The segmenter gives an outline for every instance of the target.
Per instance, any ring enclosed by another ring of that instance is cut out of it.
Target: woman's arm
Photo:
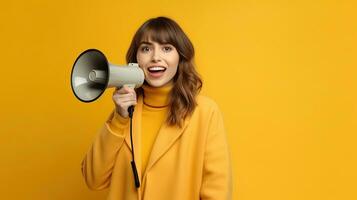
[[[232,187],[231,168],[229,150],[224,127],[223,118],[217,106],[215,104],[213,113],[209,122],[210,126],[209,131],[207,137],[205,153],[204,157],[203,176],[202,184],[200,194],[200,199],[205,200],[230,200],[232,197]]]
[[[124,118],[119,115],[114,111],[105,123],[103,127],[99,132],[92,145],[88,151],[82,162],[82,173],[86,183],[90,189],[95,190],[99,190],[107,188],[110,184],[110,179],[112,171],[116,158],[118,152],[122,146],[124,142],[125,134],[125,130],[128,125],[128,119]]]

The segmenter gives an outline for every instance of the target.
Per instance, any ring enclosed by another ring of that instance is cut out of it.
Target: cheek
[[[175,58],[174,61],[175,59],[174,63],[175,61],[175,66],[178,66],[180,58],[180,57],[177,51],[176,50],[176,54],[174,58]]]
[[[170,66],[175,67],[177,67],[179,63],[179,56],[177,52],[175,52],[175,53],[171,55],[169,61],[170,59]]]
[[[169,70],[169,74],[171,75],[168,75],[172,78],[177,72],[178,67],[176,66],[178,65],[176,65],[171,67],[167,70]]]
[[[176,57],[175,58],[171,60],[170,67],[171,65],[170,70],[170,74],[172,77],[177,73],[179,61],[179,57],[178,56]]]
[[[143,54],[138,53],[136,57],[138,63],[141,68],[145,63],[145,56],[141,55]]]

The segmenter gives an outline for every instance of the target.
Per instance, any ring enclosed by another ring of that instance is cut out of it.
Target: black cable
[[[132,107],[131,105],[128,109],[128,111],[130,119],[130,133],[131,147],[132,159],[131,164],[134,177],[135,184],[136,188],[138,188],[140,187],[140,183],[139,179],[135,162],[134,151],[133,141],[132,136],[132,120],[134,109],[133,105]]]

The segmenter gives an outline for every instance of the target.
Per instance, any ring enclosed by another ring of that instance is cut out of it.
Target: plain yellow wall
[[[45,200],[84,199],[88,200],[105,199],[107,191],[93,192],[87,189],[80,172],[80,164],[96,133],[114,106],[111,100],[112,90],[107,91],[102,98],[91,104],[80,103],[73,95],[70,86],[70,75],[72,64],[79,53],[88,48],[97,48],[103,51],[112,63],[125,64],[125,54],[135,30],[148,18],[162,15],[171,17],[179,23],[190,37],[196,48],[196,63],[205,83],[202,93],[215,99],[223,112],[232,155],[234,178],[234,200],[326,200],[357,199],[357,161],[356,140],[357,126],[356,63],[357,9],[355,1],[288,1],[284,0],[256,1],[243,0],[235,1],[173,1],[165,0],[139,1],[77,0],[48,1],[32,0],[28,1],[6,1],[1,3],[0,13],[1,55],[0,174],[0,199],[32,199]]]

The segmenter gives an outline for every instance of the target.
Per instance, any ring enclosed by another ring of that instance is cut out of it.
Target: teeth
[[[163,67],[156,66],[154,67],[149,67],[148,69],[151,71],[158,71],[165,70],[165,68]]]

